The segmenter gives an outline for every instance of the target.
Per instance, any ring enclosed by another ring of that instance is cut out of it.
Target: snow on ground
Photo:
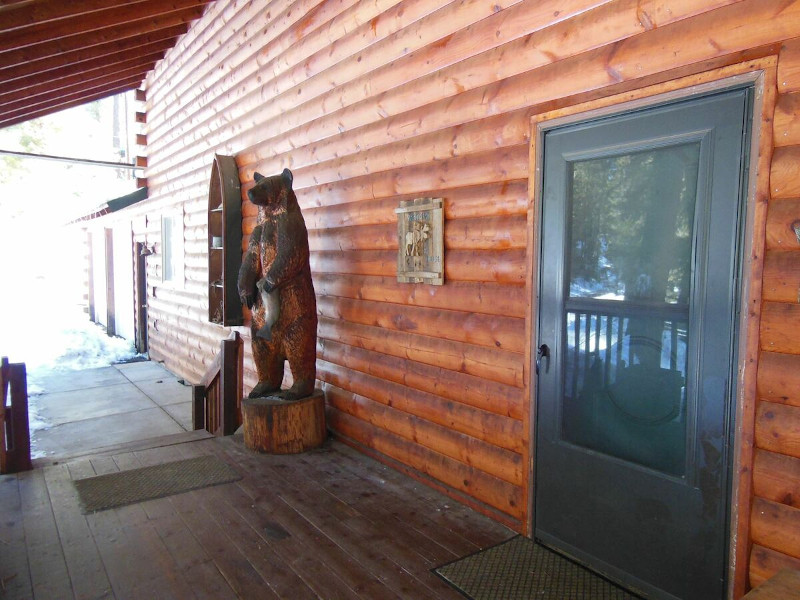
[[[46,392],[41,384],[48,374],[103,366],[135,356],[132,344],[121,339],[108,337],[103,329],[91,323],[83,309],[88,259],[84,250],[85,232],[76,226],[64,227],[65,223],[87,214],[108,200],[133,191],[136,181],[129,172],[83,165],[3,156],[0,160],[0,355],[8,357],[11,362],[25,362],[28,371],[29,413],[32,430],[48,426],[37,415],[36,395]],[[111,98],[69,110],[21,125],[0,129],[0,147],[28,152],[106,160],[118,160],[131,154],[125,148],[125,139],[130,139],[133,130],[114,131],[115,114],[122,106],[133,107],[132,100],[121,97],[116,101]],[[132,119],[132,108],[128,112],[127,123]]]
[[[0,330],[2,334],[0,353],[12,362],[25,362],[29,375],[42,377],[48,373],[105,366],[134,356],[135,351],[131,342],[107,336],[104,329],[90,322],[81,304],[84,281],[81,273],[84,259],[74,231],[55,226],[46,232],[39,230],[50,243],[38,248],[16,248],[16,254],[26,256],[27,260],[4,261],[4,278],[13,285],[5,285],[0,300]],[[0,236],[0,254],[12,257],[15,253],[6,236]]]
[[[137,356],[132,342],[107,335],[103,328],[91,322],[81,303],[84,287],[82,271],[85,259],[74,232],[58,224],[39,224],[33,240],[23,234],[31,229],[0,226],[0,256],[4,256],[3,283],[0,293],[0,354],[14,363],[25,363],[28,376],[29,418],[31,434],[51,426],[39,414],[36,396],[48,392],[43,385],[48,375],[76,370],[101,367]],[[35,449],[35,440],[32,444],[32,458],[44,455]]]

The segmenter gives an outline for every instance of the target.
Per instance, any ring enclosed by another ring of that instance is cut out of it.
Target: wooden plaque
[[[397,281],[407,283],[426,283],[434,285],[444,285],[443,220],[443,202],[441,198],[420,198],[408,201],[403,201],[395,211],[398,216],[398,248]]]

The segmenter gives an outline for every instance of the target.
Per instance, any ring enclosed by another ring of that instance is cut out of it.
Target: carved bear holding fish
[[[258,223],[251,234],[250,241],[239,272],[238,289],[241,300],[251,309],[252,351],[259,381],[250,394],[250,398],[276,396],[288,400],[296,400],[307,396],[314,391],[315,375],[317,317],[316,302],[309,262],[309,250],[307,229],[292,187],[293,177],[291,171],[285,169],[280,175],[265,177],[258,173],[254,175],[255,185],[248,192],[249,200],[258,207]],[[280,391],[286,359],[288,360],[294,382],[288,390]]]

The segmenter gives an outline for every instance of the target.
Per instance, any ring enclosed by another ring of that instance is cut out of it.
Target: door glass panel
[[[694,218],[700,143],[692,143],[571,163],[568,276],[563,337],[566,343],[561,431],[565,441],[677,476],[685,473],[686,441],[686,391],[688,330]]]
[[[576,297],[677,304],[688,304],[693,223],[700,144],[696,142],[617,156],[572,162],[569,296]]]

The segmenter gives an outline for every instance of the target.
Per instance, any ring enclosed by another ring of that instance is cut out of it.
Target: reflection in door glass
[[[686,348],[687,324],[685,320],[642,317],[635,318],[596,312],[568,311],[567,349],[563,414],[563,437],[570,442],[674,475],[684,474],[686,431]]]
[[[700,143],[690,143],[670,147],[572,163],[569,296],[677,304],[687,304],[689,290],[693,225]]]
[[[566,301],[563,338],[566,343],[561,435],[569,442],[674,475],[685,474],[687,408],[686,403],[687,358],[693,231],[700,143],[693,143],[571,163],[569,257],[567,265],[568,297]]]

